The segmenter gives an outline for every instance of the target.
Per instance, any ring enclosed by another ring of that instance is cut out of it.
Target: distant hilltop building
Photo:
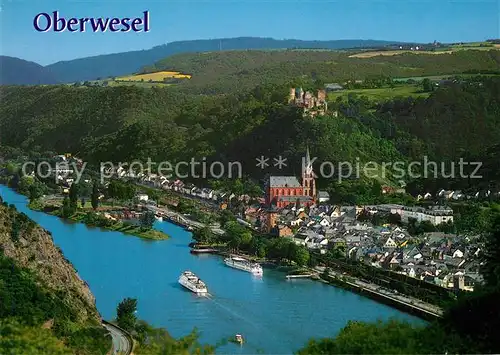
[[[289,100],[289,104],[294,105],[303,109],[303,113],[304,117],[308,116],[313,117],[317,115],[325,115],[327,111],[326,92],[325,90],[317,90],[317,96],[314,96],[312,92],[308,91],[305,91],[301,88],[290,88]]]
[[[344,87],[337,83],[327,83],[329,84],[325,84],[325,89],[327,92],[331,92],[340,91],[344,90]]]

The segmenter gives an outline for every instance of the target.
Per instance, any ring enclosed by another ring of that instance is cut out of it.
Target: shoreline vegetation
[[[136,225],[122,221],[114,221],[98,215],[95,211],[87,209],[78,209],[75,213],[65,217],[60,214],[60,206],[50,205],[39,200],[36,200],[28,202],[27,207],[35,211],[41,212],[61,218],[66,221],[80,223],[92,228],[101,228],[105,230],[120,232],[129,235],[135,236],[143,239],[154,240],[168,240],[170,237],[167,233],[153,229],[146,229]],[[116,205],[115,208],[120,208],[123,206]],[[18,193],[22,193],[14,189]]]

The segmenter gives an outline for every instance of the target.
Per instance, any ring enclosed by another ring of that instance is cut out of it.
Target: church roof
[[[270,187],[301,187],[301,185],[295,176],[270,176]]]
[[[308,196],[278,196],[277,199],[279,201],[290,201],[294,202],[298,200],[302,202],[305,201],[313,201],[312,197]]]

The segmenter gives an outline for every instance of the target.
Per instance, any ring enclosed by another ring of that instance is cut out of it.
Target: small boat
[[[235,341],[240,344],[243,344],[244,341],[242,336],[240,334],[236,334],[235,337]]]

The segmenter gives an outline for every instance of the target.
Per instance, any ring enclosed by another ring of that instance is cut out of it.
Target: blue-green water
[[[169,234],[172,238],[166,241],[149,241],[120,233],[91,228],[79,223],[69,224],[56,217],[30,210],[26,207],[27,199],[0,184],[0,194],[7,203],[12,204],[53,234],[54,240],[90,287],[96,298],[97,307],[104,319],[114,319],[117,304],[125,297],[138,298],[138,317],[147,321],[153,325],[167,328],[171,335],[178,337],[188,334],[195,326],[201,331],[203,342],[214,344],[237,333],[242,334],[247,342],[241,347],[231,343],[221,348],[221,352],[244,354],[262,352],[276,354],[292,353],[300,348],[312,337],[324,337],[333,336],[350,320],[372,321],[394,317],[415,322],[423,322],[416,318],[350,292],[309,280],[299,280],[287,281],[283,273],[266,269],[262,278],[223,265],[221,257],[208,255],[194,256],[189,253],[190,234],[179,227],[165,222],[157,223],[155,227]],[[177,282],[180,273],[188,268],[206,282],[212,297],[208,298],[199,297],[182,288]]]

